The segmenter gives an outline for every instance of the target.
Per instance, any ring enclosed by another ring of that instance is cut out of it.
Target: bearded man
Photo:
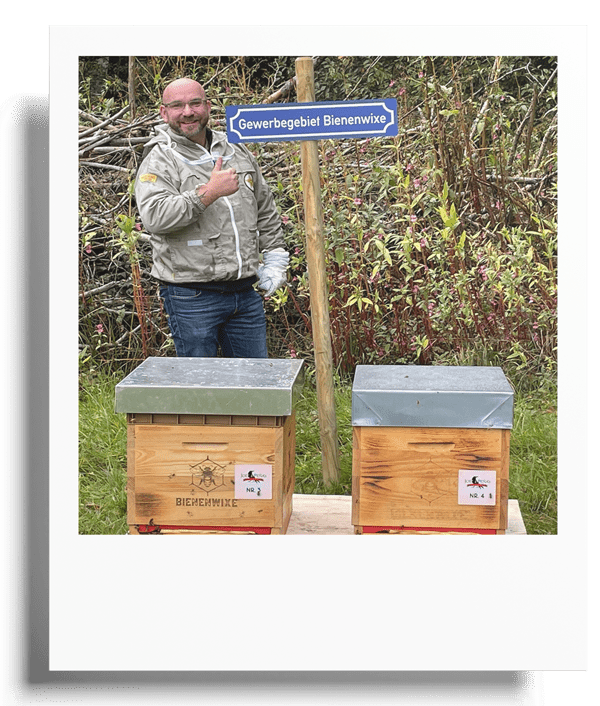
[[[281,222],[272,194],[254,157],[244,145],[228,143],[226,134],[209,128],[211,106],[200,83],[188,78],[172,81],[164,90],[160,112],[163,122],[146,148],[145,156],[136,176],[135,195],[140,217],[151,238],[153,257],[152,276],[157,279],[178,356],[215,357],[220,349],[224,357],[267,358],[266,324],[263,300],[254,285],[270,296],[285,283],[289,255],[285,248]]]

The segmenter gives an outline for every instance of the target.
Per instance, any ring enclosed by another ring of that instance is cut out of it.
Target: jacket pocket
[[[217,247],[214,241],[220,237],[218,233],[209,235],[193,232],[187,234],[183,234],[171,239],[169,246],[171,263],[175,280],[184,281],[209,281],[215,277],[217,266]]]

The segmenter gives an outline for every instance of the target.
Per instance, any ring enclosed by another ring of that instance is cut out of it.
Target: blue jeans
[[[266,321],[262,297],[252,287],[239,291],[215,291],[187,286],[183,287],[169,284],[160,284],[160,294],[164,303],[177,354],[180,357],[216,357],[219,345],[225,358],[267,358],[266,331]]]

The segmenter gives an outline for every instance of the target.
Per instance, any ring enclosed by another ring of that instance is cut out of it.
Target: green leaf
[[[412,202],[410,208],[413,209],[422,199],[426,194],[426,192],[423,192],[417,196]]]

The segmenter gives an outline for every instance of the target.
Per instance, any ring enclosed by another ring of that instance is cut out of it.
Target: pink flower
[[[289,222],[289,217],[285,215],[283,215],[282,217],[282,221],[285,225],[286,224]]]
[[[363,204],[362,203],[362,200],[359,198],[355,198],[354,200],[354,204],[359,205]]]
[[[404,95],[404,94],[406,91],[407,90],[403,87],[399,89],[398,94],[400,96]]]
[[[417,217],[413,214],[411,214],[410,219],[410,221],[414,223],[415,222],[417,221]]]
[[[89,242],[85,248],[85,252],[89,254],[92,252],[91,242],[90,244]]]
[[[395,86],[395,81],[393,80],[391,80],[389,84],[389,87],[393,86],[394,84]]]
[[[98,324],[97,326],[96,324],[96,331],[99,333],[103,333],[104,329],[102,324]]]

